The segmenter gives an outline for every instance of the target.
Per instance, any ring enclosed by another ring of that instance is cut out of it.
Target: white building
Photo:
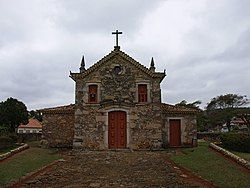
[[[18,126],[17,133],[21,133],[19,134],[26,133],[34,133],[41,134],[42,132],[42,125],[38,120],[34,119],[30,118],[32,119],[29,119],[29,123],[25,125],[22,124]]]

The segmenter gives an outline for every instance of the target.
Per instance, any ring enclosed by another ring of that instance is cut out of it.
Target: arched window
[[[97,92],[98,86],[96,85],[89,85],[88,88],[89,86],[88,90],[89,88],[88,92],[89,90],[88,95],[88,102],[91,103],[97,103],[97,99],[98,95],[97,96],[98,93]]]

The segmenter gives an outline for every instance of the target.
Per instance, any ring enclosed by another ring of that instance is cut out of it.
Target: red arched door
[[[126,148],[126,136],[127,138],[126,131],[126,126],[127,122],[126,117],[126,112],[120,111],[113,111],[108,113],[108,144],[110,149],[117,149]]]
[[[180,147],[181,145],[181,120],[177,119],[171,119],[173,120],[169,120],[170,129],[169,127],[170,135],[169,143],[170,147]]]

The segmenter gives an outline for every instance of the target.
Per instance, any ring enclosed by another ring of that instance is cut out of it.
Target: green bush
[[[0,149],[4,149],[10,147],[14,145],[14,142],[12,138],[8,136],[0,136]]]
[[[0,124],[0,136],[3,135],[5,135],[9,133],[10,131],[10,130],[7,126]]]
[[[223,146],[228,149],[236,151],[245,152],[250,153],[250,133],[226,133],[221,135],[221,141]]]

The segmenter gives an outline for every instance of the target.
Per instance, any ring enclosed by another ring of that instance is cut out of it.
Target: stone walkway
[[[96,152],[90,151],[88,152],[68,152],[62,157],[66,160],[53,165],[50,169],[35,177],[34,179],[26,181],[23,187],[90,187],[162,187],[192,187],[191,185],[184,182],[180,179],[180,174],[176,174],[176,173],[169,164],[167,164],[165,159],[169,156],[166,152]]]

